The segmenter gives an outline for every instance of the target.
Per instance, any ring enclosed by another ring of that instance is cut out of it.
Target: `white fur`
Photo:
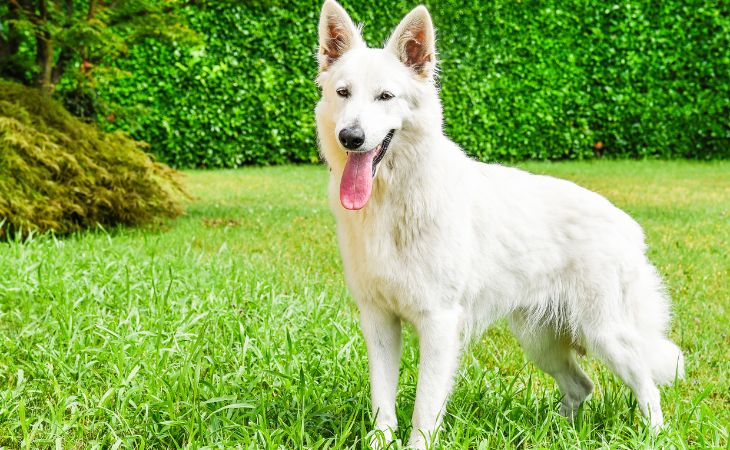
[[[321,21],[335,20],[353,33],[339,58],[321,67],[318,81],[323,93],[315,111],[321,151],[330,168],[329,201],[337,222],[337,233],[348,287],[360,307],[362,328],[368,350],[375,429],[383,431],[387,442],[396,426],[395,401],[401,343],[401,319],[414,325],[420,340],[419,377],[409,445],[421,449],[433,438],[440,424],[465,340],[481,333],[495,320],[506,316],[529,357],[556,380],[564,397],[561,412],[569,417],[593,389],[592,382],[579,367],[575,354],[586,349],[599,357],[635,392],[641,409],[655,428],[663,424],[657,383],[665,383],[683,375],[682,352],[666,337],[670,304],[656,270],[646,258],[643,231],[637,223],[603,197],[567,181],[473,161],[442,133],[441,105],[434,81],[435,59],[417,71],[407,65],[398,49],[411,24],[428,27],[424,49],[433,49],[433,30],[427,10],[420,6],[405,17],[384,50],[367,48],[344,10],[332,0],[324,2]],[[344,210],[339,201],[339,185],[347,154],[336,138],[340,130],[357,122],[365,130],[367,148],[377,145],[391,128],[397,130],[376,175],[370,201],[359,211]],[[375,99],[384,88],[396,95],[386,103]],[[352,92],[349,98],[338,97],[336,90],[344,85]],[[329,29],[320,23],[320,41]]]

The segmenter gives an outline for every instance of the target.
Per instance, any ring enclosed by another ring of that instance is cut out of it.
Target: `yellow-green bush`
[[[53,231],[60,233],[67,233],[99,225],[110,226],[119,224],[132,225],[147,223],[159,216],[173,217],[181,213],[180,196],[184,194],[177,180],[176,172],[155,160],[145,152],[146,144],[136,141],[121,133],[104,133],[94,125],[83,123],[68,113],[63,107],[37,90],[0,80],[0,224],[0,239],[16,233]]]

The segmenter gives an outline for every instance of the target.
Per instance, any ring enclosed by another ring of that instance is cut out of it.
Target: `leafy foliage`
[[[196,42],[197,36],[188,29],[177,13],[183,0],[118,0],[111,2],[100,0],[12,0],[0,6],[0,75],[30,85],[34,85],[52,93],[65,74],[65,97],[73,103],[81,96],[88,96],[98,78],[104,79],[117,72],[113,66],[100,64],[104,61],[113,61],[126,54],[130,46],[144,38],[151,38],[162,41],[171,40],[188,44]]]
[[[315,71],[313,23],[317,21],[318,9],[310,4],[302,18],[298,15],[304,11],[301,4],[266,6],[262,3],[243,5],[210,3],[204,6],[194,6],[187,10],[191,26],[205,36],[205,46],[191,51],[182,46],[166,45],[148,41],[132,50],[132,57],[120,63],[118,67],[134,75],[103,90],[104,96],[115,107],[103,120],[113,119],[110,128],[128,130],[136,137],[155,143],[155,149],[163,159],[177,166],[188,167],[229,167],[252,164],[318,161],[313,125],[312,109],[317,97],[314,81]]]
[[[646,0],[623,0],[609,4],[597,1],[528,1],[464,2],[452,0],[429,4],[438,30],[442,93],[447,133],[473,155],[483,160],[576,159],[599,157],[683,157],[703,159],[730,158],[730,12],[726,3],[707,0],[653,2]],[[187,46],[148,41],[131,49],[131,55],[117,66],[133,75],[104,88],[104,97],[112,106],[108,127],[128,130],[136,137],[155,143],[158,154],[167,162],[184,167],[211,167],[317,161],[317,152],[312,109],[317,100],[315,51],[319,2],[297,1],[199,2],[184,10],[192,27],[204,35],[204,46],[191,50]],[[372,45],[380,43],[416,1],[343,1],[355,20],[366,24],[363,34]]]
[[[80,122],[38,89],[29,88],[13,83],[0,81],[0,203],[0,240],[18,232],[54,230],[59,233],[66,233],[98,225],[139,224],[151,221],[158,216],[174,216],[181,213],[180,196],[183,192],[172,169],[154,161],[144,150],[147,145],[133,140],[121,133],[104,133],[95,126]]]

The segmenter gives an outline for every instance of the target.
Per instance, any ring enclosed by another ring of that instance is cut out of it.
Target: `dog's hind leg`
[[[516,312],[510,318],[510,325],[529,359],[539,368],[553,377],[558,385],[562,395],[560,414],[572,420],[580,404],[589,397],[593,389],[593,383],[581,368],[576,358],[576,352],[571,340],[548,324],[528,325],[522,313]]]
[[[656,430],[663,426],[663,417],[660,404],[660,393],[653,379],[649,360],[643,352],[644,340],[638,331],[626,325],[628,321],[621,323],[612,323],[599,330],[594,329],[590,331],[590,341],[586,343],[596,355],[620,378],[631,388],[635,395],[640,409],[645,417],[649,418],[652,428]]]

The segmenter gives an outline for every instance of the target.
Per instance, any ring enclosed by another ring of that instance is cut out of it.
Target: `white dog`
[[[315,110],[321,152],[331,171],[329,194],[348,286],[360,309],[362,329],[368,350],[374,425],[390,441],[397,426],[395,404],[401,345],[401,320],[413,323],[419,337],[420,353],[419,373],[409,446],[423,448],[434,438],[443,416],[462,348],[468,338],[482,333],[494,320],[506,316],[529,357],[555,379],[563,395],[561,413],[570,417],[594,387],[575,359],[585,349],[596,355],[634,391],[641,410],[655,428],[664,424],[657,384],[670,382],[684,373],[681,350],[666,337],[670,304],[656,270],[646,258],[643,231],[637,223],[603,197],[567,181],[473,161],[442,133],[442,110],[435,82],[436,55],[434,31],[429,13],[423,5],[414,9],[401,21],[383,49],[368,48],[347,13],[333,0],[325,1],[319,24],[319,84],[323,95]]]

